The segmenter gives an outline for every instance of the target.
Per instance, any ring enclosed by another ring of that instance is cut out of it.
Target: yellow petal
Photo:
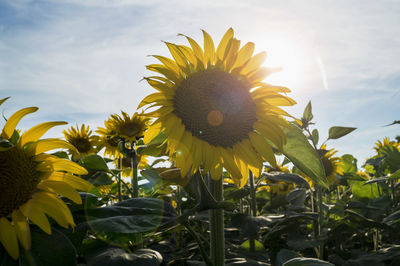
[[[199,70],[204,69],[204,68],[206,65],[206,60],[205,60],[203,51],[197,42],[191,38],[187,36],[185,36],[187,39],[189,43],[193,50],[195,56],[201,64],[198,64],[197,66]],[[184,36],[183,34],[182,36]]]
[[[14,210],[12,213],[12,219],[15,229],[18,238],[25,250],[29,250],[31,246],[31,235],[29,225],[27,222],[27,218],[24,216],[20,210]]]
[[[18,259],[19,255],[19,248],[18,246],[17,235],[14,227],[6,218],[2,217],[0,219],[0,241],[9,254],[14,260]]]
[[[64,159],[60,159],[56,161],[45,161],[39,164],[36,168],[39,171],[45,172],[54,171],[64,171],[80,175],[84,175],[88,174],[87,170],[81,166],[71,161]]]
[[[216,53],[217,57],[219,60],[223,60],[225,57],[226,49],[228,44],[231,40],[233,38],[234,32],[232,28],[229,28],[224,35],[221,40],[217,48]]]
[[[168,68],[173,71],[174,71],[176,75],[181,75],[182,73],[181,69],[179,67],[175,61],[163,56],[155,55],[152,56],[157,59]]]
[[[7,97],[0,100],[0,105],[2,105],[6,100],[10,98],[11,97]]]
[[[46,216],[40,208],[33,204],[32,205],[33,201],[32,199],[20,207],[20,209],[24,216],[28,217],[30,221],[31,221],[43,230],[46,234],[51,234],[51,227]]]
[[[144,144],[147,144],[158,135],[161,133],[162,129],[161,121],[157,123],[153,124],[145,131],[143,140]]]
[[[140,103],[137,108],[138,109],[144,106],[144,105],[151,104],[160,100],[167,100],[167,99],[163,94],[159,93],[152,93],[144,98]]]
[[[213,41],[211,37],[206,31],[202,30],[204,39],[204,50],[205,60],[207,64],[214,64],[215,60],[215,49]]]
[[[33,127],[27,131],[22,135],[20,140],[18,144],[20,148],[21,147],[25,146],[27,143],[36,141],[40,139],[48,130],[55,126],[68,124],[67,122],[57,121],[54,122],[46,122]]]
[[[223,166],[229,173],[232,177],[234,179],[240,180],[242,178],[240,169],[239,168],[234,159],[233,153],[232,149],[228,149],[221,147],[217,147],[218,150],[223,160]]]
[[[53,194],[48,192],[36,192],[33,197],[34,204],[38,206],[41,210],[50,216],[61,226],[68,229],[68,225],[75,226],[72,215],[66,204],[63,201]]]
[[[271,165],[275,167],[277,165],[276,163],[276,159],[273,152],[272,148],[263,137],[258,134],[254,132],[250,132],[249,135],[250,140],[253,146],[259,154],[265,158]]]
[[[226,57],[226,61],[225,68],[227,71],[230,71],[235,63],[237,56],[238,50],[240,46],[240,41],[234,38],[235,39],[232,39],[230,47]]]
[[[24,108],[14,113],[7,121],[4,126],[1,136],[4,139],[10,139],[17,125],[22,118],[26,115],[37,111],[39,109],[36,107],[27,107],[29,108]]]
[[[81,191],[86,191],[86,192],[91,190],[95,187],[92,184],[85,180],[77,176],[68,173],[60,172],[54,172],[46,179],[48,180],[57,181],[61,181],[68,184],[72,187]]]
[[[152,64],[145,67],[149,70],[152,71],[159,73],[163,75],[170,80],[176,84],[179,83],[180,79],[180,77],[175,74],[174,71],[171,70],[167,68],[163,65]]]
[[[251,58],[254,51],[255,47],[254,43],[250,42],[248,42],[239,50],[235,63],[232,68],[234,69],[236,68],[240,68]]]
[[[210,169],[210,174],[212,179],[214,180],[218,180],[222,178],[222,165],[220,164],[218,164],[216,165]]]
[[[189,62],[191,64],[192,64],[194,69],[196,69],[197,68],[198,60],[195,56],[192,49],[191,48],[184,45],[177,45],[177,46],[182,53],[183,53],[185,57]]]
[[[176,45],[171,43],[165,42],[169,50],[175,61],[180,68],[183,72],[188,74],[190,72],[189,69],[188,63],[184,55]]]
[[[259,68],[260,68],[261,64],[265,61],[267,55],[266,52],[260,52],[251,58],[240,72],[241,74],[246,75],[250,73]]]
[[[50,192],[54,192],[67,198],[77,204],[82,204],[82,202],[81,198],[79,194],[73,187],[66,183],[61,181],[51,180],[45,180],[38,185],[38,188],[49,191]]]
[[[273,128],[273,125],[266,125],[262,123],[259,121],[258,121],[254,124],[254,128],[261,133],[259,134],[267,138],[273,142],[277,147],[280,150],[282,150],[283,145],[284,141],[282,135],[279,134],[280,132],[275,131],[276,127]]]
[[[56,149],[69,149],[73,151],[78,153],[78,151],[75,146],[63,140],[55,138],[51,138],[53,139],[46,139],[40,140],[35,143],[32,145],[27,149],[27,153],[31,155],[37,155],[45,152],[48,151]]]

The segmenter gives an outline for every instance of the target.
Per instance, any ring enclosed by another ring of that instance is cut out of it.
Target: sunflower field
[[[339,156],[328,140],[343,138],[357,128],[332,125],[325,140],[320,140],[310,101],[301,117],[290,116],[290,107],[297,103],[290,96],[290,89],[265,83],[264,79],[277,70],[261,66],[267,56],[265,52],[254,54],[254,42],[241,43],[230,28],[217,44],[205,30],[203,47],[189,36],[182,36],[186,44],[165,43],[171,56],[154,55],[155,63],[147,66],[151,75],[144,78],[154,91],[143,99],[133,114],[123,112],[111,114],[96,129],[84,124],[69,127],[57,138],[42,138],[49,129],[67,124],[62,121],[44,122],[22,132],[18,126],[21,119],[29,119],[29,114],[39,111],[37,107],[24,107],[2,121],[0,141],[0,265],[190,265],[274,265],[278,266],[323,265],[400,265],[400,138],[377,140],[374,156],[360,161],[349,154]],[[1,108],[13,102],[3,94],[0,101]]]

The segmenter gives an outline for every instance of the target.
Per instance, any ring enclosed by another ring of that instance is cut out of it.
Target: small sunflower
[[[28,107],[15,112],[6,122],[1,132],[0,139],[1,146],[0,155],[0,241],[12,258],[17,259],[19,255],[18,241],[26,251],[31,247],[31,238],[29,221],[40,227],[45,232],[51,235],[51,227],[46,215],[52,217],[57,223],[66,228],[74,225],[73,217],[68,207],[57,195],[62,195],[76,203],[81,205],[81,197],[75,189],[88,191],[92,188],[91,184],[76,175],[88,174],[86,170],[73,162],[45,153],[50,150],[62,148],[74,150],[74,146],[67,142],[59,139],[43,139],[39,140],[42,135],[54,126],[67,124],[64,122],[46,122],[38,125],[28,130],[19,137],[15,138],[16,132],[15,128],[19,122],[25,115],[37,111],[38,107]],[[6,100],[2,99],[0,104]]]
[[[109,156],[113,158],[117,158],[123,155],[119,152],[118,147],[119,139],[116,135],[116,130],[114,126],[113,119],[112,117],[105,121],[104,122],[105,127],[98,127],[96,131],[96,133],[100,135],[100,145],[104,147],[105,149],[104,154],[105,156]]]
[[[400,143],[399,143],[395,141],[389,141],[391,140],[387,137],[385,137],[382,141],[378,140],[375,144],[375,148],[374,146],[375,151],[379,154],[381,150],[385,147],[389,146],[393,147],[399,151],[400,151]]]
[[[121,111],[122,116],[115,114],[111,115],[113,127],[115,131],[116,136],[123,138],[127,141],[132,142],[139,138],[143,136],[145,130],[147,129],[148,125],[149,118],[145,117],[142,114],[134,113],[131,118],[125,111]]]
[[[338,181],[337,176],[338,175],[342,175],[344,171],[342,167],[342,163],[340,161],[340,157],[334,157],[334,156],[337,152],[337,150],[333,149],[327,150],[326,144],[323,144],[318,151],[321,157],[321,160],[324,167],[326,177],[330,185]]]
[[[66,140],[73,145],[76,149],[70,151],[72,155],[73,160],[76,160],[89,154],[93,154],[97,153],[96,145],[99,145],[99,137],[95,135],[92,135],[92,131],[89,126],[85,126],[83,123],[80,128],[78,126],[74,127],[74,126],[68,129],[63,131]]]
[[[272,164],[276,165],[274,153],[267,139],[281,150],[286,140],[285,135],[281,128],[287,126],[288,122],[282,116],[291,116],[277,106],[290,106],[296,104],[292,99],[281,94],[291,91],[286,87],[273,86],[261,81],[272,72],[261,66],[267,55],[263,52],[253,55],[254,44],[249,42],[240,48],[240,41],[235,38],[233,30],[229,28],[215,50],[213,39],[203,30],[204,42],[204,50],[192,38],[185,36],[191,47],[165,42],[174,59],[154,55],[161,63],[147,66],[148,69],[162,75],[145,78],[150,85],[158,91],[145,97],[138,107],[159,108],[146,114],[155,119],[145,134],[144,142],[147,143],[161,132],[166,132],[169,155],[176,154],[176,164],[181,170],[183,177],[190,170],[191,174],[195,173],[200,167],[209,172],[214,180],[221,179],[222,167],[227,170],[235,182],[241,187],[247,182],[247,177],[250,169],[256,176],[261,173],[263,158]]]
[[[262,184],[265,184],[267,188],[266,190],[278,195],[287,195],[294,188],[294,184],[289,182],[270,180],[272,179],[266,179],[266,182],[263,181]],[[267,168],[265,169],[268,173],[272,170],[273,172],[290,173],[289,167],[286,165],[281,164],[283,163],[277,163],[277,165],[272,169]],[[261,186],[260,188],[259,186],[259,190],[263,190],[265,186]]]

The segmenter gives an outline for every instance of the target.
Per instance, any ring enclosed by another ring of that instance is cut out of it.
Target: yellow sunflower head
[[[75,189],[88,191],[92,188],[91,184],[76,175],[87,174],[86,170],[73,162],[45,153],[50,150],[62,148],[76,150],[74,146],[67,142],[59,139],[40,139],[42,135],[54,126],[67,124],[64,122],[48,122],[40,124],[28,130],[19,137],[15,138],[16,126],[25,115],[37,111],[38,107],[28,107],[15,112],[6,122],[1,132],[0,141],[0,241],[12,258],[17,259],[19,255],[18,241],[27,251],[30,247],[31,243],[30,229],[28,220],[41,228],[45,232],[51,235],[51,227],[46,215],[52,217],[57,223],[66,228],[75,225],[69,207],[57,196],[62,195],[76,203],[81,204],[81,197]],[[0,105],[6,100],[2,99]]]
[[[105,148],[104,154],[105,156],[109,156],[115,158],[119,157],[122,155],[119,151],[118,148],[118,144],[120,140],[117,136],[116,134],[116,130],[114,126],[113,119],[111,116],[110,118],[105,121],[104,122],[105,127],[98,127],[96,131],[96,133],[100,135],[100,146]]]
[[[381,150],[385,147],[391,146],[400,151],[400,143],[399,143],[395,141],[389,141],[391,140],[387,137],[385,137],[382,141],[378,140],[375,144],[375,148],[374,146],[375,151],[379,154]]]
[[[138,108],[145,106],[157,109],[146,114],[155,119],[145,134],[144,142],[147,143],[161,132],[165,131],[168,141],[168,153],[176,155],[176,164],[181,170],[183,177],[190,170],[192,175],[201,166],[205,171],[209,171],[213,179],[221,179],[222,167],[228,171],[237,185],[242,186],[247,182],[248,173],[251,169],[256,176],[260,174],[264,159],[275,165],[275,157],[270,142],[280,150],[287,139],[281,128],[287,126],[287,122],[282,116],[290,116],[278,106],[294,106],[294,101],[281,93],[291,92],[288,88],[269,85],[262,80],[271,73],[270,69],[261,66],[267,55],[263,52],[253,55],[254,45],[251,41],[240,47],[240,41],[234,37],[233,29],[229,29],[225,34],[216,48],[212,39],[207,32],[203,31],[204,41],[204,49],[192,38],[185,36],[190,46],[166,43],[173,59],[161,56],[153,55],[162,63],[149,65],[147,69],[161,75],[146,77],[147,82],[158,91],[149,95],[143,99]]]
[[[338,181],[337,176],[338,175],[342,175],[343,173],[342,163],[340,161],[340,157],[334,157],[334,156],[337,152],[337,150],[333,149],[327,150],[326,144],[323,144],[318,151],[320,155],[321,160],[324,167],[326,177],[330,185]]]
[[[95,135],[92,135],[92,131],[89,126],[85,126],[83,123],[80,128],[77,125],[76,127],[72,126],[68,129],[63,131],[64,136],[67,141],[73,145],[76,149],[70,151],[74,160],[76,160],[86,155],[90,154],[94,154],[98,152],[96,148],[99,144],[99,137]]]
[[[149,119],[141,114],[135,113],[130,117],[125,111],[121,111],[122,116],[115,114],[111,115],[112,120],[110,122],[114,125],[112,126],[115,130],[115,134],[119,137],[125,139],[126,141],[133,142],[138,138],[142,137],[144,133],[148,126]]]

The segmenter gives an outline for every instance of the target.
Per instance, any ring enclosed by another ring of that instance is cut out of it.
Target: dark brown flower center
[[[141,124],[134,122],[129,122],[120,126],[119,131],[123,136],[132,137],[136,136],[140,131],[142,126]]]
[[[321,160],[324,167],[326,177],[328,177],[332,175],[333,173],[334,175],[334,167],[333,162],[330,161],[329,158],[325,157],[322,157]]]
[[[40,181],[40,173],[35,169],[36,165],[32,158],[27,155],[19,148],[14,147],[8,150],[0,152],[0,217],[5,217],[13,212],[12,211],[18,208],[30,199]]]
[[[183,81],[178,85],[174,99],[174,105],[175,113],[181,120],[187,130],[197,137],[215,146],[231,147],[236,143],[244,139],[248,138],[248,134],[253,130],[253,125],[256,121],[256,107],[249,91],[250,87],[243,81],[231,74],[218,70],[206,70],[208,71],[196,72]]]
[[[87,153],[91,150],[92,146],[88,138],[77,137],[70,140],[71,144],[75,146],[80,153]]]

